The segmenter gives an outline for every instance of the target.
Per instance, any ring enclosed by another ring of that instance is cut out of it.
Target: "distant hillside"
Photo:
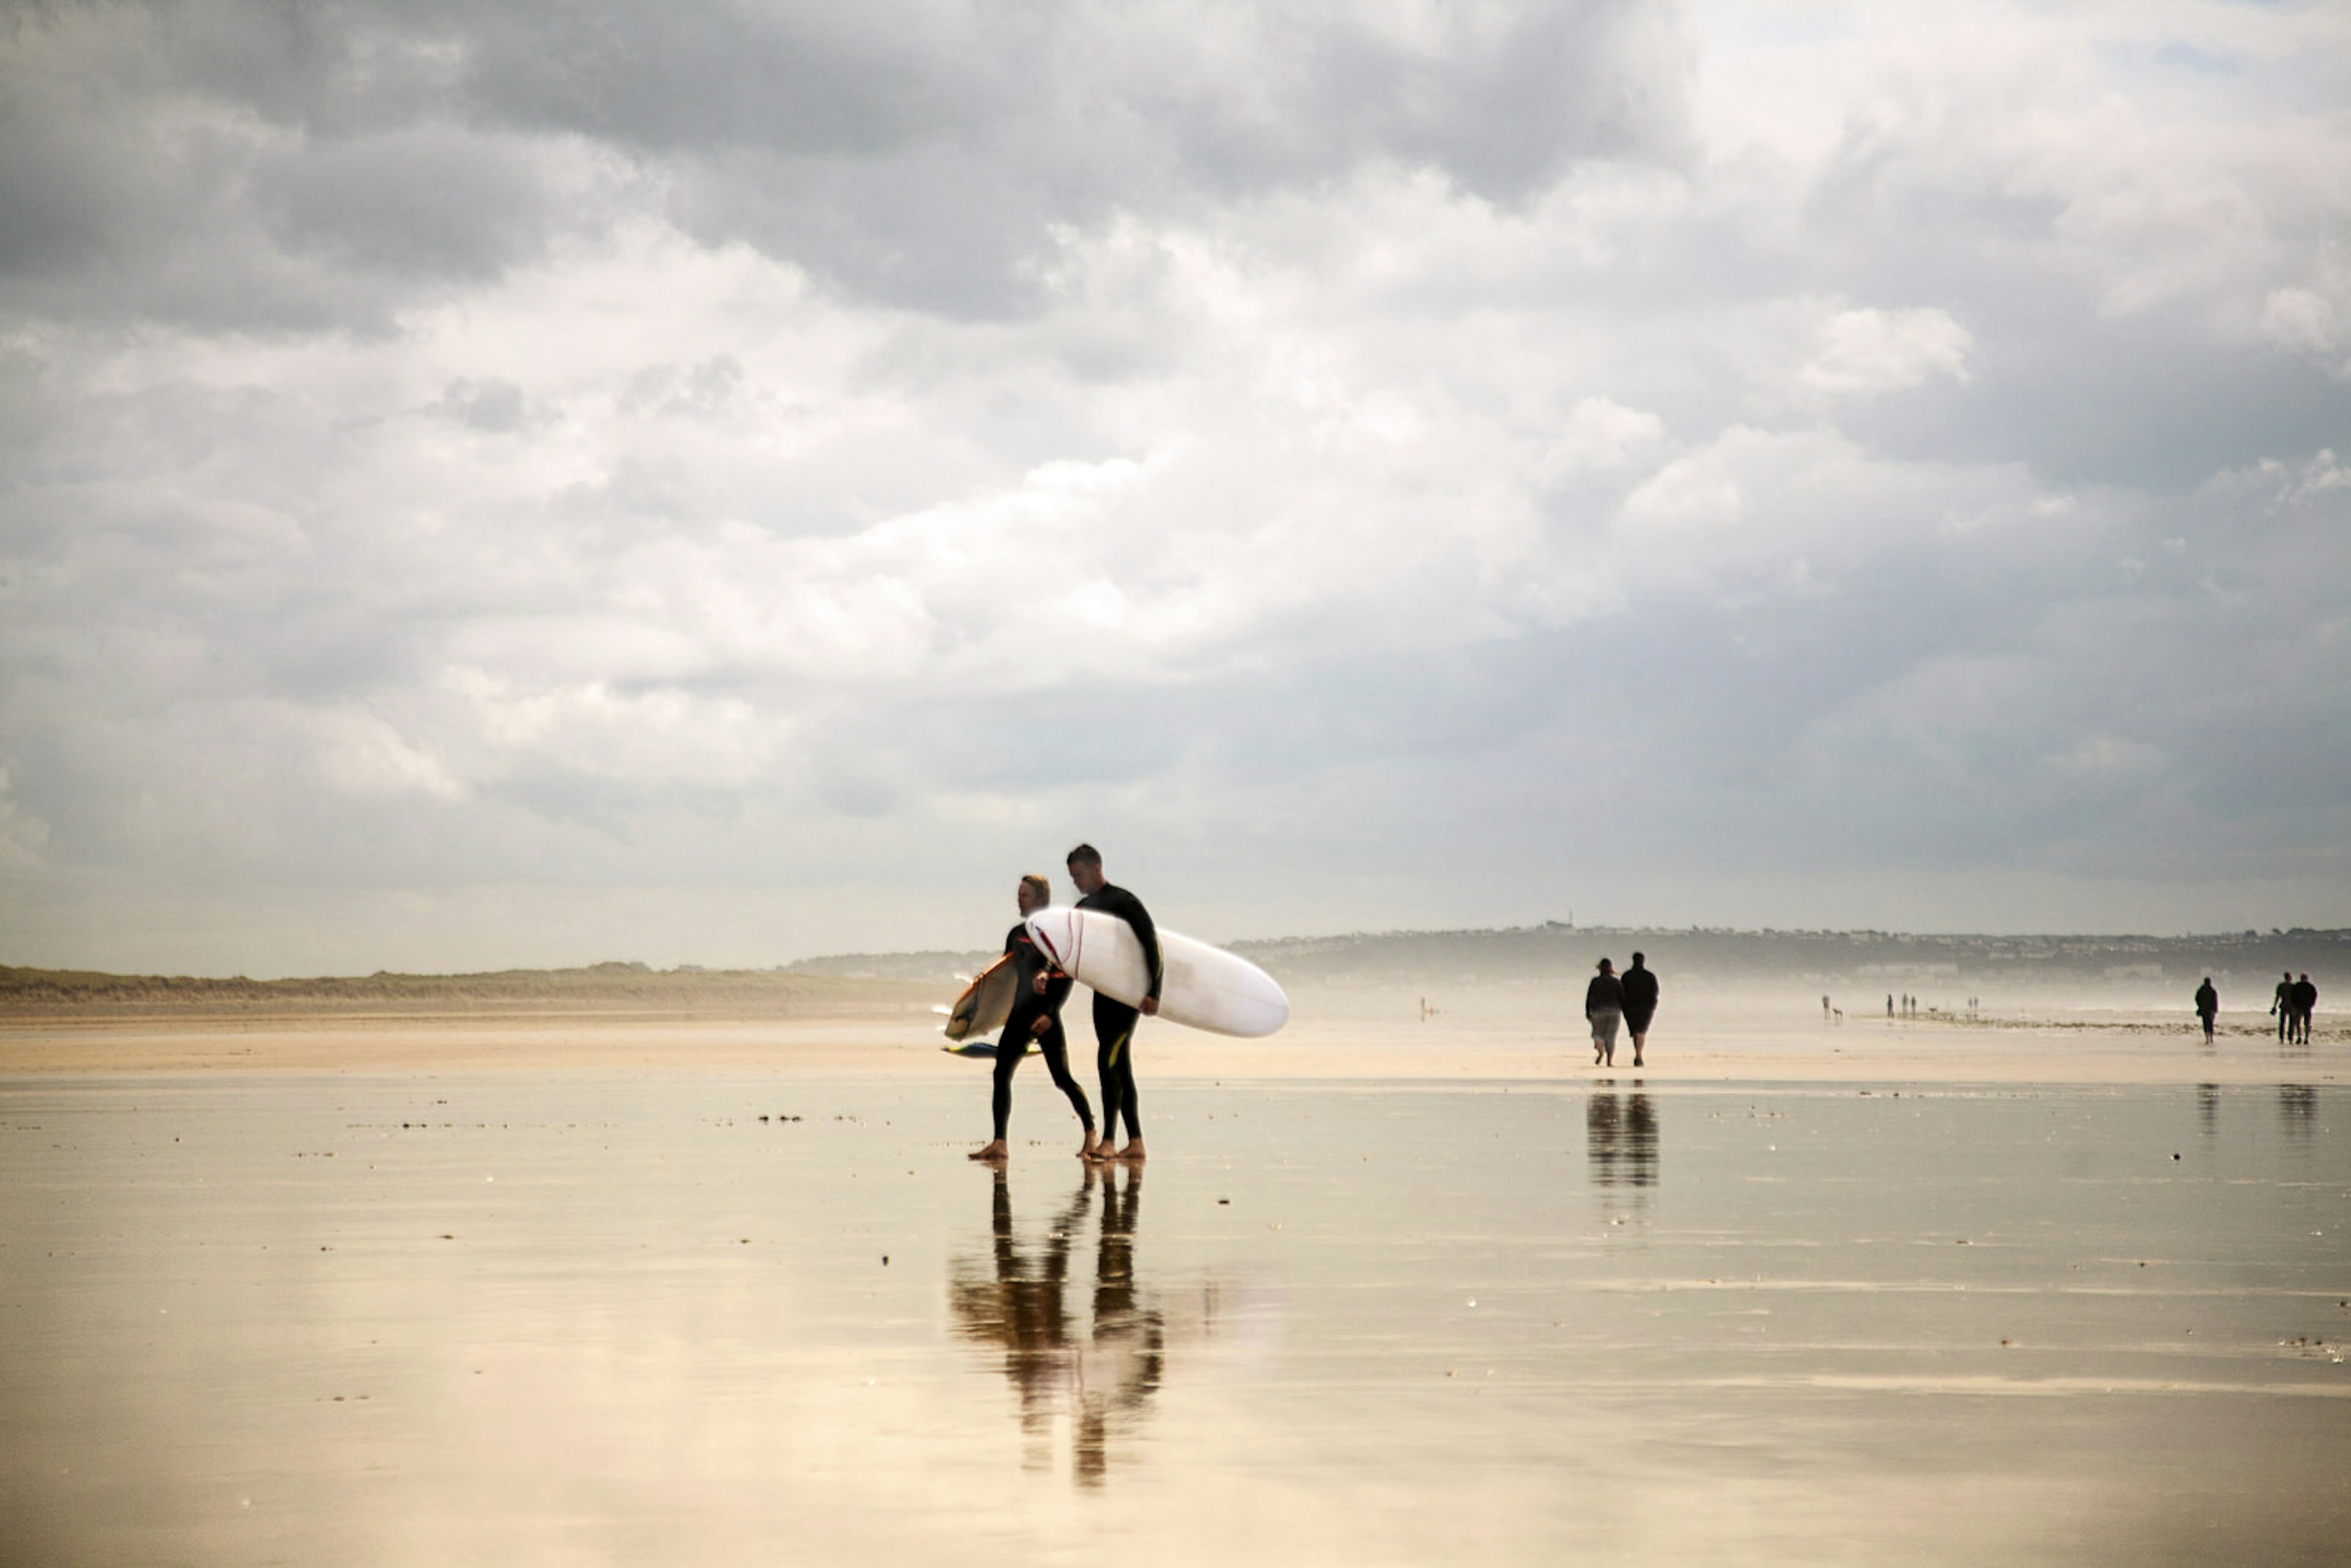
[[[802,959],[783,967],[786,973],[857,980],[884,980],[935,986],[956,986],[998,956],[995,949],[957,952],[935,950],[903,953],[833,955]]]
[[[2280,971],[2309,972],[2329,1006],[2351,998],[2351,930],[2301,930],[2185,937],[1921,936],[1887,933],[1574,927],[1555,923],[1525,928],[1364,934],[1232,943],[1289,987],[1348,988],[1532,983],[1579,986],[1599,956],[1625,963],[1636,947],[1676,985],[1696,980],[1882,989],[1932,988],[2179,989],[2207,972],[2220,977],[2230,1007],[2262,1006]],[[312,1015],[493,1019],[499,1016],[783,1019],[924,1013],[994,955],[981,950],[827,956],[771,970],[654,970],[638,963],[444,976],[392,974],[266,981],[0,967],[0,1019]]]
[[[1871,931],[1753,931],[1573,926],[1552,923],[1521,928],[1374,933],[1235,942],[1231,946],[1290,986],[1446,985],[1572,980],[1579,984],[1599,956],[1610,956],[1621,969],[1635,948],[1645,952],[1652,967],[1677,977],[1899,988],[1905,981],[1995,984],[2008,988],[2189,981],[2207,973],[2231,977],[2239,989],[2287,968],[2310,973],[2325,993],[2351,986],[2351,930],[2306,930],[2177,937],[2123,936],[1924,936]],[[989,961],[991,951],[834,955],[789,965],[789,973],[947,986]]]
[[[16,1019],[183,1016],[260,1017],[318,1013],[430,1017],[569,1014],[631,1017],[820,1018],[921,1010],[938,999],[937,988],[774,971],[653,970],[639,963],[607,963],[581,968],[435,976],[397,974],[274,980],[132,976],[0,967],[0,1016]]]
[[[1623,968],[1633,950],[1644,950],[1652,967],[1685,977],[1899,986],[1904,980],[1996,983],[2008,988],[2195,979],[2206,973],[2231,976],[2239,986],[2289,969],[2310,973],[2324,993],[2351,983],[2351,930],[2305,930],[2202,936],[1930,936],[1858,932],[1576,927],[1552,922],[1541,926],[1479,931],[1382,933],[1234,943],[1233,946],[1289,985],[1579,980],[1604,955]]]

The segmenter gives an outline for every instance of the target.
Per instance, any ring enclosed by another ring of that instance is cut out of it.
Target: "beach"
[[[1004,1176],[961,1157],[986,1134],[987,1069],[944,1055],[925,1019],[716,1020],[21,1020],[0,1035],[0,1396],[7,1558],[57,1563],[734,1563],[948,1555],[966,1562],[1554,1560],[2332,1562],[2351,1518],[2338,1474],[2351,1446],[2351,1142],[2345,1135],[2346,1046],[2325,1019],[2307,1053],[2231,1033],[2213,1053],[2155,1019],[1995,1028],[1661,1023],[1647,1071],[1591,1069],[1588,1047],[1531,1020],[1318,1019],[1308,1005],[1290,1031],[1261,1043],[1146,1031],[1138,1046],[1153,1158],[1142,1170],[1089,1175],[1040,1063],[1023,1070]]]

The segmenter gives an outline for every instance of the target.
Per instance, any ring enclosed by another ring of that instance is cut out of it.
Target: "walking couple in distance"
[[[1646,1066],[1643,1051],[1660,994],[1656,974],[1646,967],[1645,955],[1636,951],[1631,956],[1630,967],[1620,977],[1607,956],[1599,959],[1594,976],[1586,988],[1585,1015],[1591,1026],[1595,1065],[1612,1065],[1620,1025],[1629,1033],[1634,1052],[1632,1066]]]
[[[1007,1158],[1012,1080],[1032,1040],[1037,1043],[1055,1084],[1067,1097],[1083,1126],[1082,1159],[1141,1162],[1145,1157],[1133,1066],[1133,1040],[1140,1017],[1157,1014],[1163,977],[1161,951],[1153,920],[1139,898],[1105,880],[1100,851],[1082,842],[1067,856],[1066,868],[1081,896],[1075,907],[1113,915],[1133,927],[1144,955],[1150,985],[1139,1009],[1095,992],[1092,1009],[1103,1117],[1099,1135],[1085,1092],[1070,1073],[1066,1036],[1059,1015],[1075,982],[1034,945],[1025,923],[1029,915],[1050,904],[1050,883],[1042,874],[1022,876],[1015,894],[1021,919],[1008,935],[1003,951],[1015,961],[1017,997],[998,1043],[993,1082],[994,1139],[970,1155],[974,1160],[995,1161]],[[1123,1119],[1127,1143],[1119,1148],[1115,1138]]]

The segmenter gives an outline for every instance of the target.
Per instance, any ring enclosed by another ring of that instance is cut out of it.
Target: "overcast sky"
[[[2351,923],[2351,16],[2343,5],[962,5],[401,4],[6,6],[0,17],[0,963],[266,974],[598,961],[764,965],[822,951],[989,944],[1009,918],[1011,883],[1087,837],[1168,922],[1208,937],[1537,921],[2130,932]]]

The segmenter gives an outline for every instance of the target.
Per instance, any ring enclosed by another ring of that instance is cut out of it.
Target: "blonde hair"
[[[1049,904],[1050,901],[1050,883],[1046,876],[1032,873],[1024,875],[1019,879],[1022,886],[1030,888]]]

